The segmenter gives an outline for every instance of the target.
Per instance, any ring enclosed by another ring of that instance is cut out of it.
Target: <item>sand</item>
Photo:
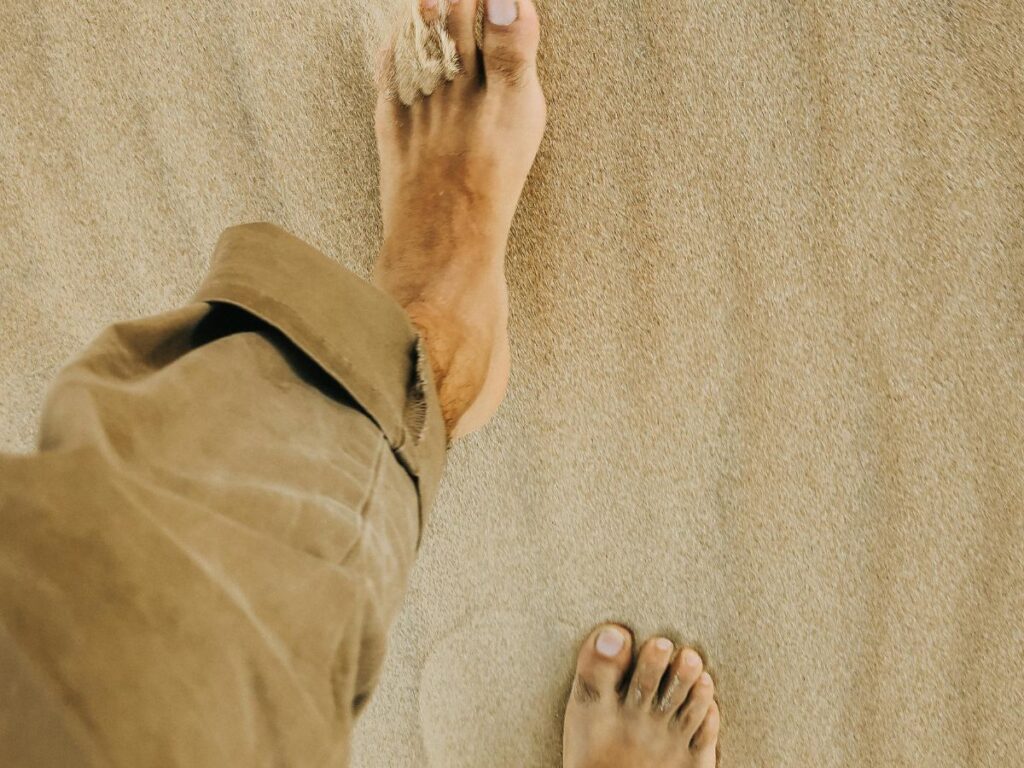
[[[512,233],[508,262],[514,371],[508,399],[491,426],[456,445],[392,644],[384,680],[359,727],[355,766],[558,766],[560,715],[578,642],[593,623],[609,618],[700,645],[715,671],[724,718],[722,766],[1010,766],[1024,755],[1024,176],[1024,4],[1008,3],[615,3],[545,0],[540,70],[550,103],[550,126]],[[6,0],[0,14],[0,447],[29,451],[44,393],[59,366],[112,321],[170,310],[192,296],[221,229],[242,221],[273,220],[365,277],[381,235],[371,114],[374,94],[361,40],[367,6],[347,1],[115,3]]]

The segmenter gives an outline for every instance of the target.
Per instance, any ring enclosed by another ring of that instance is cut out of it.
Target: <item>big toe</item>
[[[539,43],[539,18],[532,0],[487,0],[483,45],[483,57],[485,73],[488,83],[496,83],[516,85],[523,82],[535,69],[537,48]]]
[[[617,699],[632,658],[632,639],[628,630],[619,625],[610,624],[597,627],[588,637],[579,653],[576,674],[573,686],[574,696],[581,701],[589,701],[599,699]]]

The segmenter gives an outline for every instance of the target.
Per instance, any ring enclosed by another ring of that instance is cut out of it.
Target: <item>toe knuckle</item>
[[[575,682],[574,691],[577,700],[581,702],[588,702],[595,701],[600,697],[597,688],[589,683],[581,677],[577,677]]]
[[[524,79],[526,72],[526,59],[521,52],[513,48],[505,46],[499,46],[491,50],[487,63],[488,73],[493,73],[510,83],[517,84]]]

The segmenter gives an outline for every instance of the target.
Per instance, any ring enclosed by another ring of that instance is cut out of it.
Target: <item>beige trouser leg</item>
[[[431,373],[417,335],[398,304],[297,239],[271,225],[246,225],[225,231],[195,302],[163,315],[112,326],[62,372],[47,396],[37,454],[0,457],[0,766],[40,766],[316,766],[345,764],[350,728],[378,678],[386,640],[444,464],[447,445]]]

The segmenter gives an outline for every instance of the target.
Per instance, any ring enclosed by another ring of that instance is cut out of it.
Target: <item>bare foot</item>
[[[508,299],[504,270],[504,255],[512,219],[545,127],[546,107],[535,67],[540,24],[532,0],[489,0],[482,49],[478,49],[473,35],[478,0],[453,1],[447,23],[464,68],[459,76],[408,107],[381,94],[376,113],[384,239],[382,251],[374,270],[374,281],[404,307],[425,338],[446,423],[453,440],[488,422],[503,398],[509,378]],[[428,21],[436,20],[437,6],[427,9],[425,2],[420,11]]]
[[[716,749],[720,720],[711,677],[704,671],[700,656],[688,647],[675,652],[672,642],[664,638],[651,638],[642,646],[631,674],[632,642],[629,631],[616,625],[602,625],[591,633],[580,652],[565,719],[563,739],[563,765],[567,768],[714,768],[716,760]]]

